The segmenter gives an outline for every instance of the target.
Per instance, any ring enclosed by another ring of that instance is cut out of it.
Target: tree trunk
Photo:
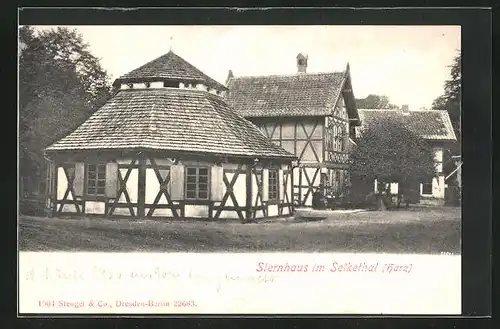
[[[377,199],[377,210],[382,211],[386,211],[387,209],[384,202],[383,197],[381,194]]]

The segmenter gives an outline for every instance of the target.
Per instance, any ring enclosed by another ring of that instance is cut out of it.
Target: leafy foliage
[[[460,120],[461,116],[461,53],[459,52],[455,57],[452,64],[450,67],[450,78],[444,84],[444,93],[433,101],[432,110],[446,110],[448,113],[458,139],[460,140],[461,132],[461,124]]]
[[[71,132],[109,99],[111,92],[107,74],[100,65],[99,59],[92,55],[82,37],[76,31],[65,28],[60,28],[36,32],[32,27],[24,26],[19,29],[19,105],[20,173],[21,177],[27,177],[34,181],[40,181],[43,177],[43,149]]]
[[[351,175],[368,182],[373,182],[374,178],[381,182],[390,182],[407,183],[425,179],[434,176],[436,173],[433,150],[427,142],[419,136],[405,128],[404,123],[400,120],[386,118],[382,118],[372,122],[362,130],[360,138],[356,142],[357,145],[353,151],[350,158],[350,163]]]
[[[356,102],[357,108],[362,109],[398,109],[398,106],[390,103],[389,100],[388,96],[382,95],[377,95],[371,94],[366,97],[367,98],[360,99],[356,99]]]

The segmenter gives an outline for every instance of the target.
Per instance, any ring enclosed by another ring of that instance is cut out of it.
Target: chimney
[[[308,56],[300,53],[297,56],[297,65],[298,73],[306,73]]]
[[[226,87],[230,79],[234,77],[232,70],[230,70],[229,69],[228,74],[226,81]]]
[[[404,115],[409,115],[409,106],[407,105],[402,105],[401,109]]]

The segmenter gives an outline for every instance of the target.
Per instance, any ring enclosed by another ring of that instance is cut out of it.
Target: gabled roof
[[[296,158],[291,154],[270,142],[258,128],[227,105],[222,98],[204,91],[170,88],[158,88],[160,89],[121,90],[72,133],[47,148],[46,151],[75,150],[141,149],[195,152],[239,156]]]
[[[342,72],[324,73],[302,73],[291,75],[253,76],[231,77],[227,84],[229,91],[227,98],[228,103],[240,112],[244,117],[309,116],[325,116],[331,114],[332,110],[341,94],[349,71],[347,70]]]
[[[365,126],[378,119],[383,118],[387,118],[402,119],[406,126],[413,132],[418,134],[423,138],[429,140],[452,141],[456,141],[456,137],[447,111],[442,110],[412,110],[405,114],[400,110],[361,109],[358,109],[359,116],[361,121],[361,126]]]
[[[176,79],[201,82],[212,88],[219,90],[228,90],[225,86],[208,76],[188,62],[170,50],[168,53],[157,58],[123,75],[115,80],[114,84],[133,82],[149,81],[154,80]]]

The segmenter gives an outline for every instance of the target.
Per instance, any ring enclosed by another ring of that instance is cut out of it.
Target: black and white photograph
[[[20,305],[28,313],[247,313],[416,313],[460,314],[462,166],[461,145],[461,26],[441,25],[268,25],[105,25],[22,25],[18,27],[19,107],[19,218]],[[319,299],[314,305],[305,301],[329,290],[350,295],[342,300]],[[381,298],[389,284],[396,291],[406,289],[406,296]],[[346,289],[370,290],[366,297],[354,298]],[[417,302],[425,293],[435,295],[425,304]],[[170,257],[168,261],[154,261],[152,257]],[[301,299],[291,297],[299,291]]]

